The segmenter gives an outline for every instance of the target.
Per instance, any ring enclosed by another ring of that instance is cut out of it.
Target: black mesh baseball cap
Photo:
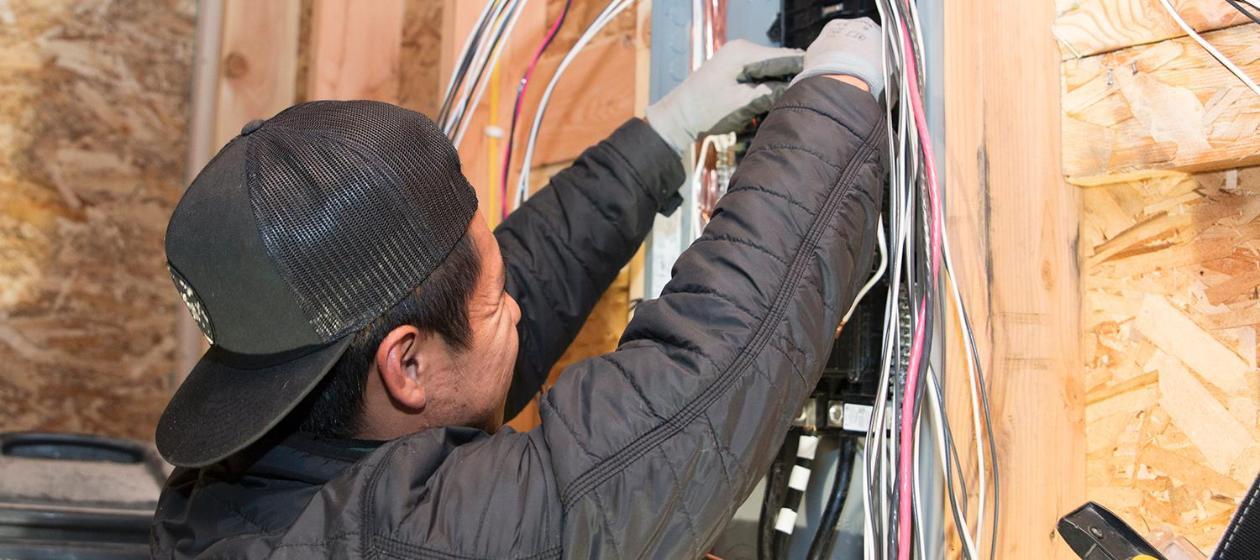
[[[356,332],[395,304],[427,279],[466,232],[477,206],[475,193],[461,172],[457,151],[437,126],[421,114],[384,103],[365,101],[319,101],[296,105],[265,121],[252,121],[210,161],[190,185],[171,217],[164,241],[170,273],[180,295],[211,346],[168,403],[156,430],[156,444],[164,459],[177,466],[198,467],[213,464],[257,441],[292,411],[338,361]]]

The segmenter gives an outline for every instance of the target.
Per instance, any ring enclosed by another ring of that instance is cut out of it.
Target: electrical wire
[[[488,55],[481,68],[481,74],[485,73],[485,69],[496,67],[506,45],[505,37],[510,36],[518,21],[528,0],[513,0],[503,17],[506,21],[506,25],[496,37]],[[471,104],[466,105],[466,111],[452,140],[453,144],[458,147],[472,121],[472,113],[479,104],[487,86],[487,82],[480,79],[480,73],[474,84],[474,93],[471,99]]]
[[[1234,75],[1256,94],[1260,96],[1260,86],[1232,61],[1208,42],[1187,23],[1168,0],[1159,0],[1165,11],[1169,14],[1188,36],[1193,39],[1217,61]]]
[[[561,61],[546,88],[536,110],[526,145],[526,150],[522,160],[515,199],[517,204],[523,202],[528,194],[529,177],[537,140],[543,118],[553,93],[568,66],[585,47],[604,27],[636,0],[611,0],[607,6],[587,28],[582,35]]]
[[[835,540],[836,526],[847,499],[850,478],[855,466],[856,443],[851,437],[839,436],[839,454],[836,466],[836,470],[825,508],[819,520],[817,529],[806,555],[806,560],[822,560],[830,558]]]
[[[571,8],[572,0],[566,0],[561,12],[550,28],[543,41],[535,51],[530,62],[519,83],[507,133],[507,138],[502,157],[502,165],[500,185],[500,198],[503,202],[501,208],[502,218],[506,218],[509,212],[508,197],[508,186],[511,160],[515,137],[516,128],[522,108],[526,90],[535,69],[542,55],[552,43],[566,20]]]
[[[1244,5],[1239,3],[1238,0],[1226,0],[1231,6],[1255,23],[1260,25],[1260,16],[1258,16],[1248,8],[1254,8],[1260,10],[1260,5],[1256,4],[1246,4],[1250,7],[1245,9]]]
[[[839,329],[843,327],[849,320],[859,304],[867,294],[882,278],[887,270],[888,263],[883,219],[881,215],[877,223],[877,246],[879,253],[880,261],[876,271],[859,291],[850,307],[841,320]]]

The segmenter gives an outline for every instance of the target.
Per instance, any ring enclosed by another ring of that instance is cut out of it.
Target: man
[[[156,432],[159,451],[177,468],[163,493],[154,521],[153,552],[157,557],[621,558],[696,558],[704,553],[770,461],[795,411],[817,380],[836,326],[870,269],[881,188],[880,34],[867,20],[832,22],[804,57],[803,70],[771,110],[705,233],[679,260],[661,298],[640,304],[616,352],[573,365],[541,401],[542,426],[526,434],[496,428],[534,395],[598,298],[647,235],[656,212],[671,210],[684,177],[678,155],[699,133],[731,131],[767,108],[786,84],[772,79],[801,68],[798,52],[732,43],[671,94],[583,155],[493,232],[487,229],[449,141],[424,117],[382,103],[318,102],[293,107],[262,123],[251,123],[204,168],[174,212],[167,234],[167,253],[174,281],[212,346],[169,403]]]

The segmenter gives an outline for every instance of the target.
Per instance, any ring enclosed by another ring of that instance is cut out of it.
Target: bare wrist
[[[870,92],[870,86],[863,80],[853,76],[841,74],[830,74],[825,76],[825,77],[852,85],[866,92]]]

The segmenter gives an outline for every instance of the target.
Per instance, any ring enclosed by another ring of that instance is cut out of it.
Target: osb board
[[[1080,236],[1086,390],[1087,488],[1090,498],[1112,509],[1146,535],[1162,530],[1187,537],[1206,552],[1213,548],[1246,489],[1260,470],[1260,379],[1256,367],[1257,345],[1256,327],[1260,318],[1260,168],[1192,175],[1167,173],[1133,181],[1084,188]]]
[[[1167,13],[1159,0],[1059,0],[1058,14],[1053,26],[1053,32],[1059,43],[1063,59],[1083,57],[1181,36],[1186,34]],[[1223,0],[1172,0],[1171,4],[1192,28],[1200,32],[1210,31],[1250,21]]]
[[[0,365],[0,431],[29,429],[91,432],[148,440],[170,391],[177,301],[164,265],[162,239],[167,218],[181,191],[196,4],[190,0],[77,1],[19,0],[0,3],[0,126]]]
[[[1090,177],[1148,169],[1175,169],[1185,171],[1202,171],[1260,164],[1260,99],[1190,38],[1185,37],[1063,63],[1063,172],[1073,178]],[[1260,76],[1260,26],[1247,24],[1205,34],[1205,38],[1251,75]]]

